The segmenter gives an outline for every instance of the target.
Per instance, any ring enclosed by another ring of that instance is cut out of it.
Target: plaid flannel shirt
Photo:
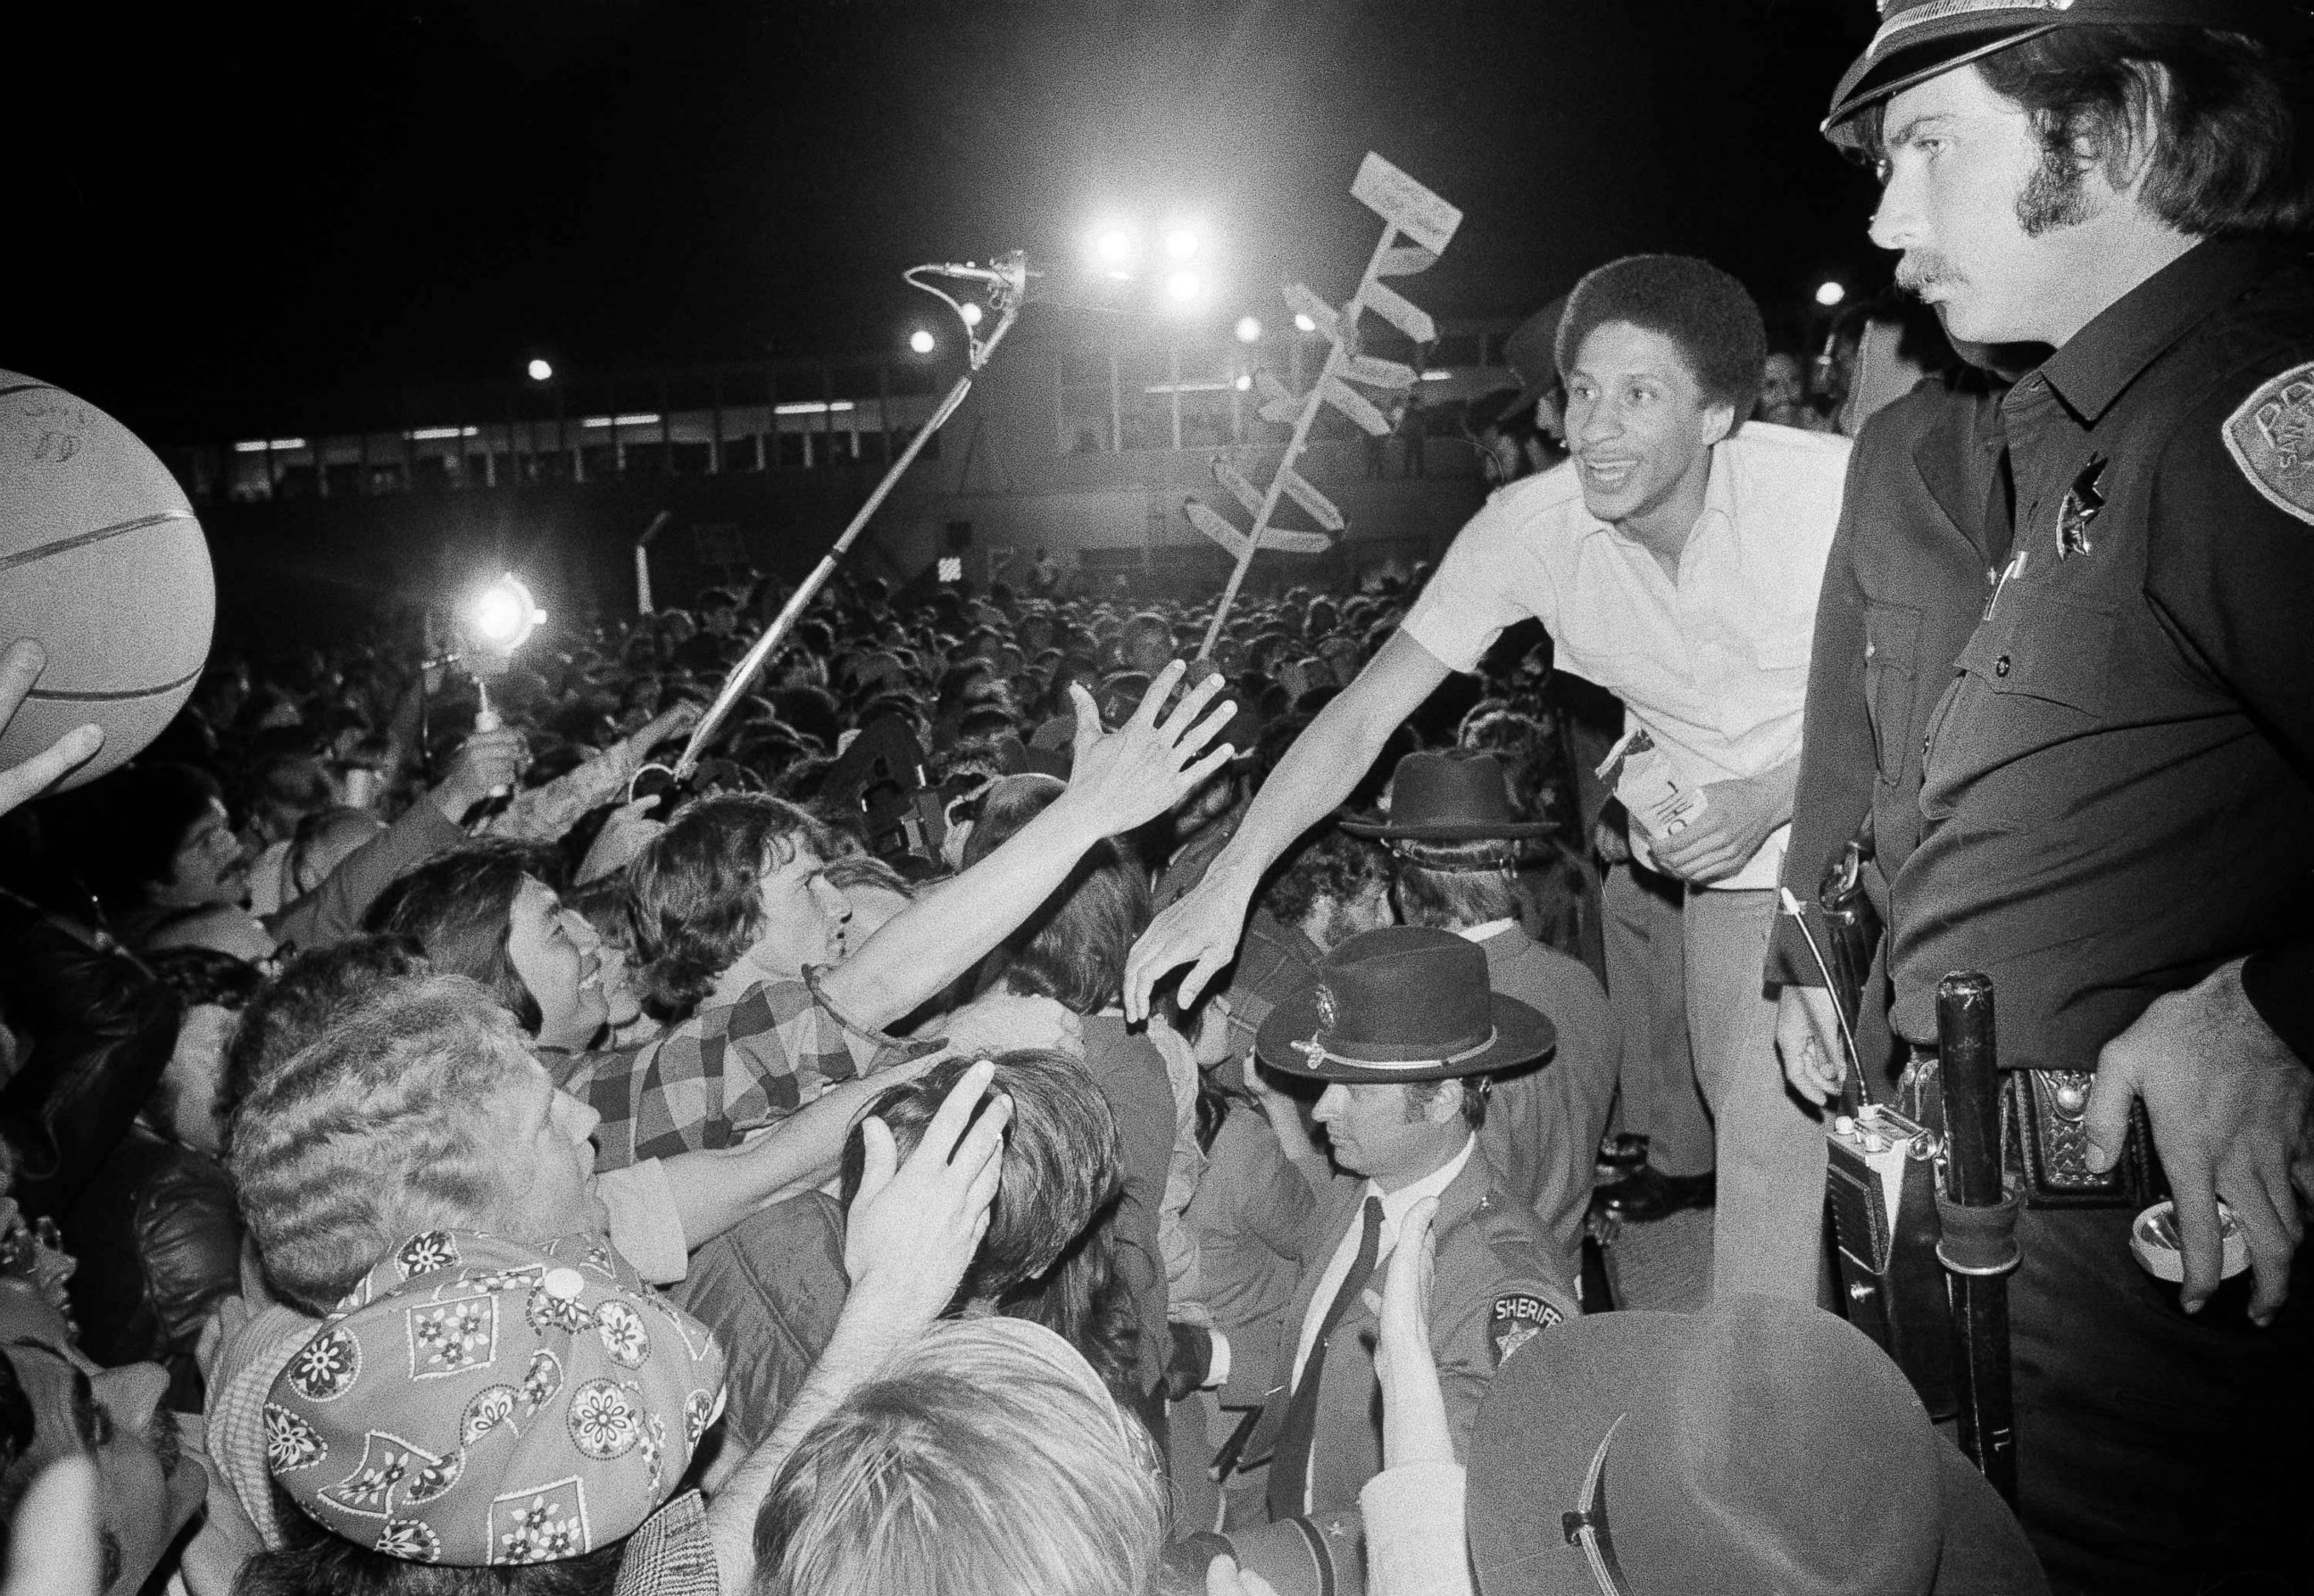
[[[600,1113],[598,1169],[609,1170],[644,1160],[733,1145],[747,1133],[786,1118],[833,1084],[867,1073],[861,1064],[893,1039],[850,1022],[826,1000],[814,971],[800,978],[770,980],[751,988],[738,1001],[699,1012],[661,1037],[634,1047],[574,1055],[559,1065],[548,1060],[560,1085]]]

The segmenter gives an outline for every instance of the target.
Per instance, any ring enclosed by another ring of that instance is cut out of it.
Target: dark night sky
[[[707,359],[892,348],[923,302],[896,279],[914,261],[1076,248],[1090,218],[1107,208],[1200,214],[1228,248],[1226,313],[1279,314],[1275,285],[1288,275],[1338,295],[1361,265],[1374,224],[1345,191],[1361,154],[1373,147],[1465,209],[1466,224],[1418,295],[1436,313],[1524,313],[1604,258],[1645,248],[1706,253],[1787,305],[1829,269],[1876,287],[1888,269],[1861,235],[1871,188],[1815,134],[1831,84],[1872,26],[1866,0],[489,0],[380,6],[341,2],[278,13],[183,6],[158,22],[87,6],[41,72],[22,54],[10,215],[16,314],[0,325],[0,364],[57,383],[167,436],[289,421],[325,394],[508,376],[538,349],[574,372]]]

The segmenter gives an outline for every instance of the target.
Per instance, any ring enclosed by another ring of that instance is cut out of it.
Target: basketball
[[[208,659],[215,613],[214,580],[205,540],[188,498],[168,469],[139,439],[108,414],[59,389],[17,374],[0,370],[0,646],[22,637],[36,639],[47,652],[48,666],[0,739],[0,770],[31,758],[78,725],[95,722],[106,732],[100,754],[60,782],[59,789],[80,785],[127,762],[153,740],[188,699]]]

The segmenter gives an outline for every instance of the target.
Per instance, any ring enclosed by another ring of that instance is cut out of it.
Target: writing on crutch
[[[1351,185],[1351,195],[1383,219],[1382,231],[1355,292],[1337,308],[1298,282],[1283,289],[1288,306],[1329,342],[1329,351],[1316,381],[1299,395],[1267,370],[1257,374],[1263,420],[1293,423],[1292,434],[1270,482],[1260,489],[1223,459],[1214,463],[1214,478],[1253,519],[1242,533],[1220,512],[1193,498],[1183,506],[1190,524],[1235,555],[1236,563],[1206,634],[1203,653],[1210,657],[1255,554],[1263,547],[1305,553],[1325,551],[1347,524],[1338,508],[1295,469],[1320,406],[1330,403],[1371,436],[1387,436],[1392,422],[1360,388],[1394,393],[1409,390],[1419,378],[1415,367],[1359,351],[1359,317],[1369,310],[1421,348],[1436,340],[1434,319],[1382,280],[1418,274],[1435,263],[1462,220],[1462,212],[1383,158],[1369,152]],[[1272,525],[1282,500],[1290,498],[1321,530],[1303,532]]]

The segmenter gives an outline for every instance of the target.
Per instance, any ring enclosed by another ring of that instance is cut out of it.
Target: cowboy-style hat
[[[2247,34],[2284,48],[2303,48],[2314,30],[2304,9],[2278,0],[1881,0],[1881,22],[1866,51],[1842,75],[1824,126],[1827,130],[1869,104],[1980,57],[2062,27],[2138,25],[2190,26]]]
[[[1524,1003],[1491,991],[1484,949],[1461,937],[1432,927],[1384,927],[1350,938],[1325,956],[1316,984],[1276,1006],[1257,1035],[1256,1053],[1260,1062],[1292,1075],[1328,1081],[1378,1083],[1423,1081],[1501,1072],[1547,1057],[1556,1049],[1552,1021]]]
[[[1506,777],[1500,761],[1487,751],[1460,747],[1442,751],[1412,753],[1400,759],[1394,769],[1390,788],[1390,811],[1386,820],[1345,818],[1339,823],[1346,832],[1386,842],[1457,842],[1539,837],[1556,829],[1550,823],[1519,821],[1511,813]]]
[[[1938,1434],[1899,1368],[1859,1330],[1811,1305],[1753,1295],[1729,1295],[1700,1315],[1638,1310],[1573,1319],[1506,1357],[1481,1406],[1470,1443],[1466,1523],[1473,1566],[1486,1596],[1616,1596],[1686,1591],[1784,1593],[1869,1592],[1880,1596],[2046,1592],[2047,1583],[2012,1514],[1957,1450]]]
[[[1555,358],[1556,337],[1569,295],[1564,292],[1525,320],[1505,339],[1502,347],[1502,358],[1524,384],[1518,393],[1487,420],[1493,423],[1509,425],[1530,419],[1537,402],[1558,384],[1559,377]]]

